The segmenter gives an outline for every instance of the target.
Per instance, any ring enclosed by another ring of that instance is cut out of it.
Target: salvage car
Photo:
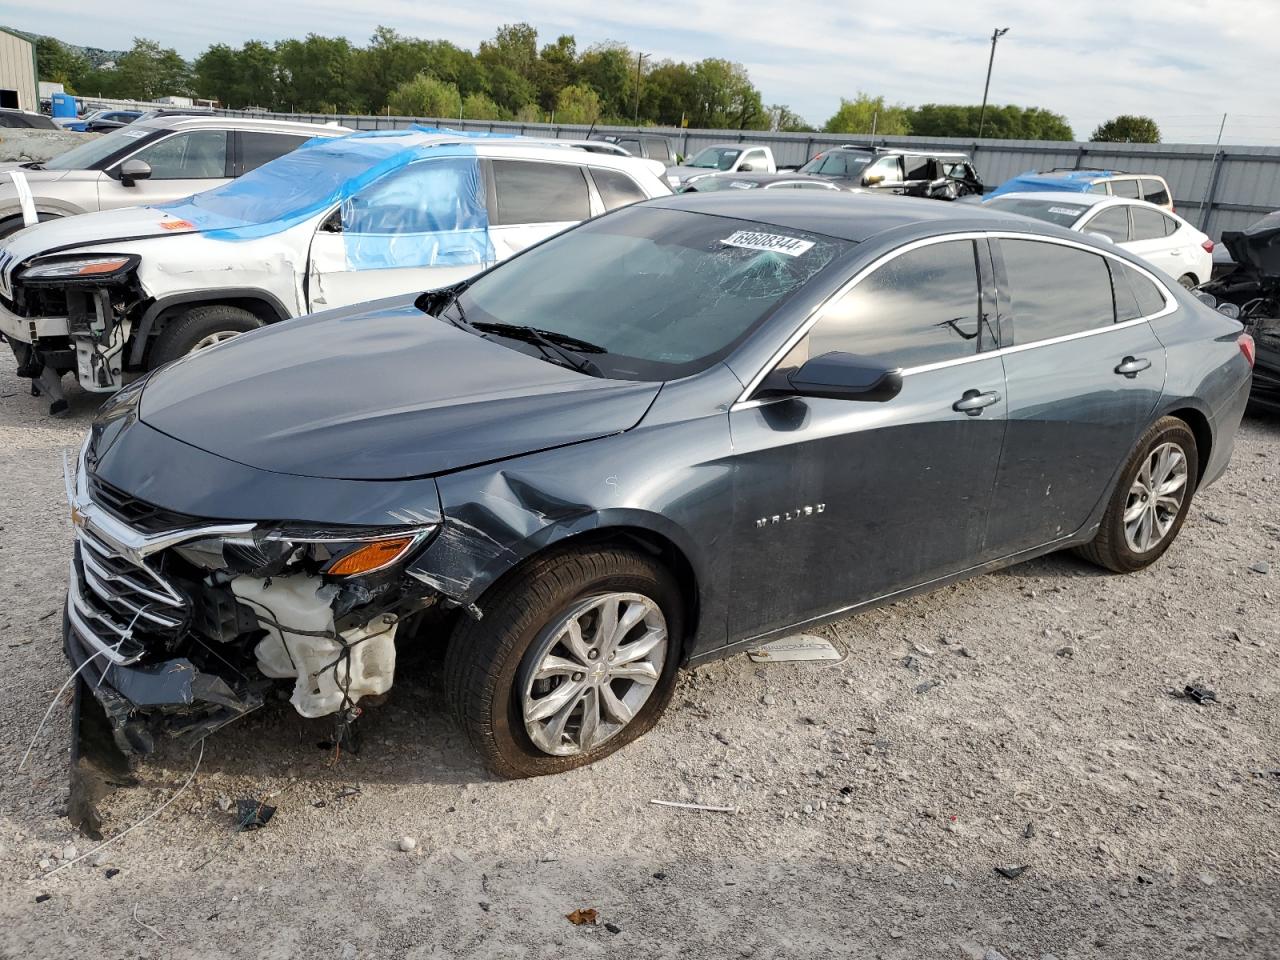
[[[1004,211],[1054,223],[1067,228],[1106,238],[1138,255],[1190,289],[1210,280],[1213,269],[1214,241],[1180,216],[1147,202],[1097,194],[1084,194],[1064,198],[1062,193],[1013,192],[987,199],[984,204]]]
[[[29,161],[19,165],[29,185],[40,221],[123,207],[170,202],[222,184],[284,154],[315,137],[336,137],[351,132],[345,127],[296,122],[222,117],[165,116],[154,119],[144,118],[79,145],[47,161]],[[17,190],[8,176],[0,180],[0,239],[25,227]]]
[[[397,643],[445,643],[445,687],[467,739],[500,777],[552,774],[599,760],[653,727],[671,698],[680,664],[698,664],[879,604],[1067,547],[1117,573],[1149,567],[1177,538],[1194,495],[1225,471],[1249,390],[1252,343],[1240,326],[1119,248],[1039,222],[973,206],[864,195],[725,191],[661,198],[591,219],[463,283],[269,326],[157,370],[110,399],[92,426],[70,483],[76,534],[64,628],[66,651],[82,675],[80,720],[126,754],[149,751],[158,735],[197,739],[259,707],[273,677],[285,681],[302,716],[334,718],[340,731],[394,682]]]
[[[1031,170],[1005,181],[987,195],[992,197],[1014,192],[1056,192],[1093,194],[1143,200],[1174,213],[1172,193],[1166,180],[1160,175],[1113,170],[1061,168],[1042,172]]]
[[[779,189],[796,189],[819,190],[838,192],[840,187],[823,179],[798,175],[795,171],[775,173],[748,173],[714,174],[691,181],[679,192],[712,192],[722,190]]]
[[[968,155],[959,152],[914,151],[894,148],[842,145],[820,153],[798,169],[798,173],[823,179],[845,189],[869,189],[909,196],[948,200],[981,195],[985,188]]]
[[[705,177],[719,173],[750,172],[774,173],[778,170],[771,148],[764,145],[745,143],[713,144],[701,150],[692,158],[668,167],[666,171],[666,180],[673,189],[685,188]]]
[[[1222,244],[1230,253],[1233,264],[1230,272],[1198,287],[1197,294],[1205,303],[1230,317],[1239,319],[1255,338],[1257,354],[1251,401],[1257,409],[1280,414],[1280,210],[1261,218],[1242,231],[1223,231]]]
[[[314,311],[456,282],[566,227],[625,204],[671,193],[644,160],[591,153],[507,137],[492,138],[425,130],[403,130],[317,140],[222,187],[171,204],[100,213],[34,226],[0,243],[0,325],[18,361],[19,373],[49,400],[52,414],[66,410],[60,379],[70,371],[88,391],[110,393],[120,388],[131,372],[144,371],[269,323]]]

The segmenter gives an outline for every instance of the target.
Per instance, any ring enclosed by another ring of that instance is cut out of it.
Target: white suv
[[[338,137],[350,132],[347,128],[295,122],[206,116],[163,116],[134,123],[87,141],[48,161],[22,164],[21,168],[33,194],[39,220],[44,221],[88,212],[172,201],[220,185],[290,151],[315,136]],[[0,177],[0,238],[24,227],[17,189],[9,176]]]
[[[84,215],[29,227],[0,242],[0,326],[17,359],[19,374],[33,379],[33,391],[49,397],[51,413],[65,410],[60,377],[69,371],[89,391],[110,392],[121,387],[128,372],[149,369],[265,324],[321,310],[454,285],[577,222],[627,204],[671,193],[644,160],[573,150],[515,138],[488,138],[419,129],[362,133],[312,142],[224,186],[172,203]]]

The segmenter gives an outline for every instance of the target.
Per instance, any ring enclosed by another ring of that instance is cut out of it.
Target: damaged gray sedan
[[[728,192],[646,202],[582,224],[456,287],[283,322],[177,361],[118,393],[101,412],[81,453],[71,492],[77,535],[65,629],[66,650],[82,672],[80,721],[121,754],[147,754],[161,734],[197,739],[259,707],[271,684],[290,684],[292,705],[305,717],[333,717],[340,736],[394,683],[397,644],[446,643],[446,683],[458,721],[490,767],[504,777],[554,773],[602,758],[653,726],[671,697],[678,667],[713,659],[806,625],[1069,546],[1115,572],[1152,564],[1176,538],[1195,491],[1224,472],[1249,390],[1252,343],[1239,326],[1118,250],[1044,224],[983,209],[893,198]]]

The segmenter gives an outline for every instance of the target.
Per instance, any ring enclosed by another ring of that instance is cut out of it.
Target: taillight
[[[1242,333],[1238,338],[1237,342],[1241,352],[1247,361],[1251,369],[1254,367],[1256,354],[1255,342],[1252,336],[1247,333]]]
[[[1215,247],[1214,242],[1210,239],[1206,239],[1201,245],[1204,250],[1209,253],[1212,253]]]

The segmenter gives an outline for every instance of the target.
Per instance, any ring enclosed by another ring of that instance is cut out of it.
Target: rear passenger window
[[[1142,199],[1157,205],[1166,206],[1170,204],[1170,196],[1167,188],[1163,181],[1152,179],[1141,179]]]
[[[1134,205],[1131,210],[1133,225],[1133,240],[1145,240],[1162,238],[1172,232],[1169,228],[1174,222],[1158,211]]]
[[[1000,241],[1000,251],[1003,258],[1013,307],[1015,344],[1025,344],[1074,334],[1112,324],[1116,316],[1110,275],[1105,257],[1075,248],[1048,242],[1004,239]]]
[[[240,131],[238,135],[239,141],[239,153],[235,171],[236,176],[249,172],[266,163],[290,152],[311,138],[304,136],[258,132]]]
[[[1139,271],[1125,264],[1115,260],[1109,260],[1115,294],[1117,322],[1151,316],[1161,311],[1166,305],[1164,297],[1157,286]]]
[[[1139,182],[1135,179],[1124,179],[1111,181],[1111,186],[1113,195],[1132,199],[1140,199],[1139,186]]]
[[[582,221],[590,216],[589,194],[582,169],[578,165],[501,160],[492,160],[497,201],[497,225]]]
[[[905,181],[933,180],[931,169],[932,159],[925,157],[914,157],[908,156],[903,158],[905,169]]]
[[[616,145],[625,150],[633,156],[642,157],[644,156],[639,140],[631,139],[619,139]]]
[[[834,350],[882,360],[893,366],[907,368],[974,355],[978,351],[980,303],[974,244],[966,240],[931,244],[896,257],[857,284],[824,312],[809,334],[808,353],[812,358]]]
[[[1126,206],[1121,205],[1107,208],[1100,212],[1087,222],[1082,229],[1086,232],[1098,233],[1108,237],[1116,242],[1123,242],[1129,240],[1129,222]]]
[[[654,138],[645,140],[647,151],[647,155],[649,159],[655,159],[669,165],[671,164],[671,155],[666,141],[659,138]]]
[[[647,196],[631,177],[618,171],[602,168],[591,168],[591,175],[607,211],[646,199]]]

